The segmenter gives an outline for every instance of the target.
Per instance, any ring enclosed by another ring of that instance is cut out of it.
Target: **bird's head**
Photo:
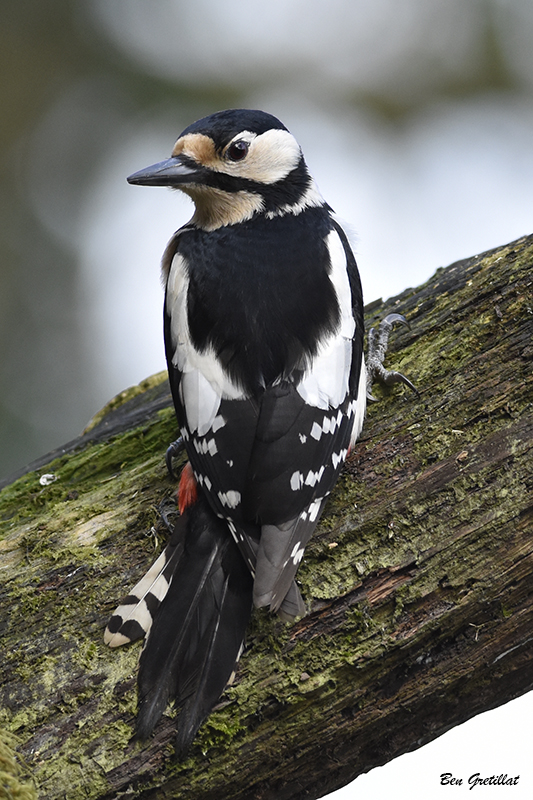
[[[300,147],[292,135],[280,121],[272,115],[256,110],[231,109],[219,112],[199,120],[185,129],[176,142],[170,158],[139,171],[128,177],[128,183],[155,186],[168,186],[182,190],[192,198],[196,206],[193,222],[207,230],[242,222],[257,214],[275,216],[290,213],[296,214],[308,206],[322,205],[323,201],[307,169]]]

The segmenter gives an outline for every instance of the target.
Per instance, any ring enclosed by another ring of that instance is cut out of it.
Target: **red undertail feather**
[[[187,462],[181,474],[178,492],[178,506],[180,514],[182,516],[186,509],[190,507],[196,503],[198,499],[198,494],[197,483],[190,462]]]

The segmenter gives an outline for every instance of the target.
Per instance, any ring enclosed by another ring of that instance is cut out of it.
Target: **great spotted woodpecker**
[[[181,514],[167,549],[116,611],[106,630],[105,641],[114,647],[144,636],[148,637],[140,659],[137,733],[145,739],[152,731],[170,699],[179,708],[177,752],[183,754],[227,684],[238,660],[253,605],[268,608],[291,620],[306,613],[295,579],[298,565],[350,449],[362,429],[366,402],[366,376],[363,352],[363,308],[360,278],[347,235],[318,191],[294,137],[278,119],[262,111],[226,109],[193,123],[179,136],[170,158],[129,176],[130,184],[177,187],[194,199],[195,211],[191,221],[174,234],[164,253],[162,267],[166,286],[164,331],[169,377],[177,418],[190,463],[182,473],[179,492]]]

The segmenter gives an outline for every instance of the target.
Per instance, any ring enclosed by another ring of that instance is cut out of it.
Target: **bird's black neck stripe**
[[[217,171],[207,168],[198,168],[198,164],[191,159],[182,156],[183,163],[196,170],[195,184],[213,188],[231,194],[245,192],[260,195],[263,201],[263,211],[268,212],[275,211],[281,207],[298,204],[312,184],[312,179],[308,172],[304,159],[302,157],[297,166],[283,179],[272,184],[265,183],[231,175],[221,171]]]

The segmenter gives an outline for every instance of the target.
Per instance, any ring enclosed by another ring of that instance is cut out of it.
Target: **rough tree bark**
[[[418,747],[474,715],[519,696],[533,687],[533,539],[531,535],[532,419],[533,240],[533,236],[438,271],[426,285],[366,309],[369,325],[392,310],[406,314],[412,329],[395,332],[388,364],[410,376],[421,390],[418,397],[397,386],[370,408],[363,435],[349,461],[298,574],[311,613],[291,627],[264,613],[255,613],[236,680],[199,734],[189,760],[179,765],[172,760],[173,719],[166,716],[149,744],[131,743],[138,646],[111,652],[102,643],[102,630],[111,611],[159,552],[167,534],[159,512],[174,490],[165,472],[163,452],[176,431],[164,376],[158,376],[117,398],[82,437],[38,464],[0,493],[1,637],[0,726],[18,737],[20,752],[39,787],[40,798],[193,798],[197,800],[296,800],[321,797],[371,768]]]

